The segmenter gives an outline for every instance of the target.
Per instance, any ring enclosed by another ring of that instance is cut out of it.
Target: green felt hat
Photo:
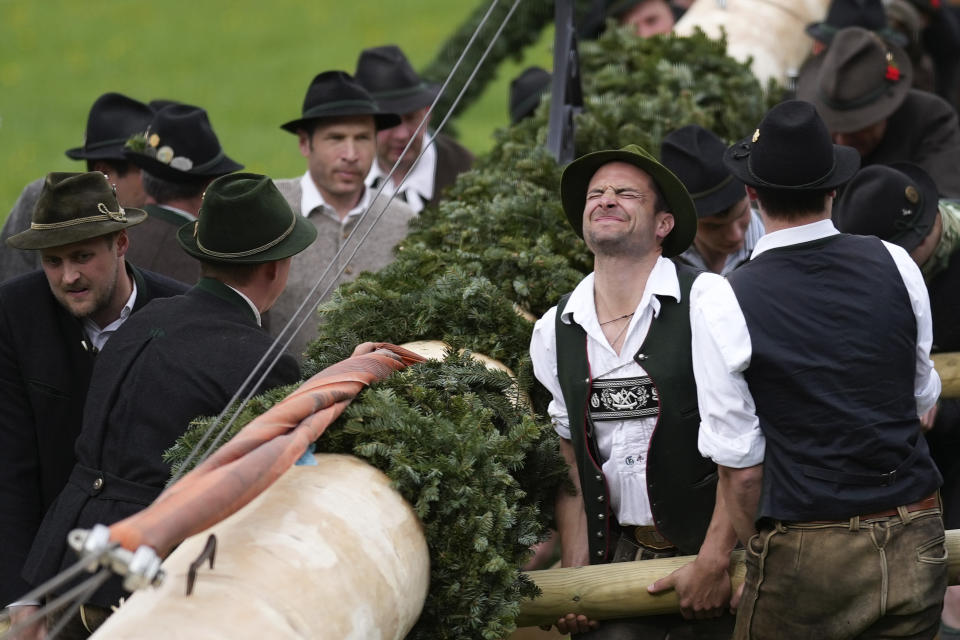
[[[146,219],[147,213],[139,209],[121,207],[117,200],[115,190],[109,183],[106,175],[98,171],[83,173],[54,172],[47,175],[33,212],[30,228],[5,240],[9,246],[19,249],[42,249],[66,245],[115,232],[138,224]]]
[[[204,262],[244,264],[258,264],[284,259],[305,250],[316,239],[317,229],[304,217],[295,213],[269,177],[250,173],[232,173],[214,180],[205,191],[197,220],[183,225],[178,231],[178,241],[187,253]]]
[[[561,179],[561,201],[568,220],[576,233],[583,237],[583,214],[587,189],[593,176],[600,167],[611,162],[622,162],[634,165],[650,175],[662,192],[667,202],[667,210],[674,216],[674,227],[664,240],[662,246],[664,258],[680,254],[690,246],[697,231],[697,217],[695,205],[681,181],[670,171],[645,150],[637,145],[628,145],[619,150],[606,150],[587,154],[573,161],[564,169]]]

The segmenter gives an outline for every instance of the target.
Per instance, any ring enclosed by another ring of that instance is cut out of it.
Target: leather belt
[[[643,547],[659,551],[675,549],[675,545],[668,540],[659,533],[653,525],[622,525],[622,535],[627,537]]]
[[[939,492],[935,492],[929,496],[912,504],[902,506],[907,513],[930,510],[940,507]],[[899,515],[900,506],[868,514],[856,516],[861,521],[879,519],[887,517],[891,517]],[[805,524],[832,524],[846,522],[850,519],[844,519],[840,520],[809,521]]]

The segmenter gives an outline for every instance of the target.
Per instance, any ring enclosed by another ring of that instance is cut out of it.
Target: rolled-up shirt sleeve
[[[907,252],[899,246],[884,241],[884,244],[894,259],[908,293],[913,311],[916,318],[917,330],[915,384],[915,395],[918,415],[922,415],[932,408],[939,397],[941,390],[941,381],[930,358],[930,351],[933,339],[932,328],[932,318],[928,291],[919,268]]]
[[[567,440],[571,437],[569,425],[569,419],[558,377],[555,328],[556,307],[552,307],[535,324],[531,340],[530,351],[535,377],[551,394],[552,399],[548,406],[548,413],[559,436]]]
[[[701,274],[691,289],[691,318],[693,367],[697,386],[698,400],[701,419],[698,443],[700,453],[720,465],[733,468],[746,468],[764,462],[765,439],[759,425],[755,404],[743,374],[750,362],[751,354],[751,342],[745,319],[731,287],[725,279],[715,274]]]

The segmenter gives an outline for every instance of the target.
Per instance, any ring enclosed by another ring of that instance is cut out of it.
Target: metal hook
[[[217,543],[215,535],[211,534],[208,538],[204,548],[194,561],[190,564],[187,575],[186,596],[190,596],[192,593],[198,570],[201,567],[205,560],[209,560],[209,566],[211,570],[214,568],[214,562]]]

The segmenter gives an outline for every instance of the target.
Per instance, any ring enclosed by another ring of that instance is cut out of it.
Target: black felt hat
[[[543,95],[548,91],[551,84],[551,74],[540,67],[532,66],[527,68],[518,76],[511,81],[509,91],[509,99],[508,106],[511,123],[515,124],[532,114],[539,105]]]
[[[271,179],[263,175],[247,173],[233,173],[216,179],[206,189],[197,219],[180,227],[178,231],[178,241],[186,252],[202,261],[219,263],[256,264],[280,260],[294,255],[306,249],[316,238],[316,228],[307,218],[294,212]]]
[[[417,74],[400,48],[395,45],[387,45],[363,50],[358,59],[355,78],[371,95],[381,108],[389,112],[403,115],[430,105],[436,97],[440,86],[425,83]]]
[[[698,125],[687,125],[668,134],[661,143],[661,162],[683,182],[695,205],[698,217],[708,217],[723,212],[746,197],[743,182],[733,176],[722,161],[727,146],[716,134]]]
[[[243,169],[244,165],[237,163],[225,154],[204,109],[194,106],[182,104],[172,104],[158,111],[144,134],[131,139],[125,150],[125,156],[137,166],[160,178],[176,182],[191,182],[202,181]]]
[[[833,0],[830,5],[825,20],[821,22],[809,23],[805,29],[806,33],[815,39],[826,44],[831,43],[837,32],[845,27],[857,26],[875,32],[883,38],[900,46],[904,46],[908,43],[903,35],[888,27],[885,11],[881,0]]]
[[[848,181],[860,166],[860,154],[852,147],[833,144],[829,132],[812,104],[797,99],[780,103],[769,110],[752,136],[743,139],[727,149],[723,157],[724,163],[734,176],[749,186],[793,190],[814,190],[831,189]]]
[[[899,245],[909,252],[915,248],[926,238],[933,226],[938,210],[939,194],[934,180],[920,166],[907,162],[888,165],[872,165],[861,169],[845,187],[842,195],[834,206],[832,216],[839,231],[862,235],[872,235]]]
[[[130,136],[144,131],[154,115],[154,111],[150,106],[118,93],[107,93],[100,96],[91,107],[88,117],[83,145],[65,151],[66,155],[74,160],[124,159],[123,147]]]
[[[394,112],[384,112],[366,89],[346,72],[340,71],[327,71],[317,75],[310,84],[304,99],[301,117],[281,125],[283,129],[295,134],[300,130],[306,128],[311,121],[324,118],[369,115],[373,115],[377,131],[400,125],[400,117]]]
[[[662,253],[665,258],[680,254],[690,246],[697,231],[697,216],[695,207],[684,185],[674,174],[638,145],[628,145],[619,150],[606,150],[587,154],[571,162],[564,170],[561,177],[561,201],[570,225],[579,236],[583,237],[583,216],[587,189],[593,176],[600,167],[611,162],[622,162],[634,165],[648,174],[661,190],[667,202],[667,210],[674,216],[674,227],[664,240],[662,246]]]
[[[883,40],[874,33],[859,27],[849,27],[838,32],[822,59],[815,81],[798,88],[798,97],[813,102],[830,131],[842,133],[857,131],[892,115],[903,103],[911,87],[913,72],[911,61],[902,48]]]
[[[5,240],[9,246],[19,249],[42,249],[66,245],[115,232],[138,224],[146,219],[147,213],[139,209],[121,207],[117,200],[115,190],[109,183],[105,174],[98,171],[82,173],[55,172],[47,175],[33,212],[30,228]]]

